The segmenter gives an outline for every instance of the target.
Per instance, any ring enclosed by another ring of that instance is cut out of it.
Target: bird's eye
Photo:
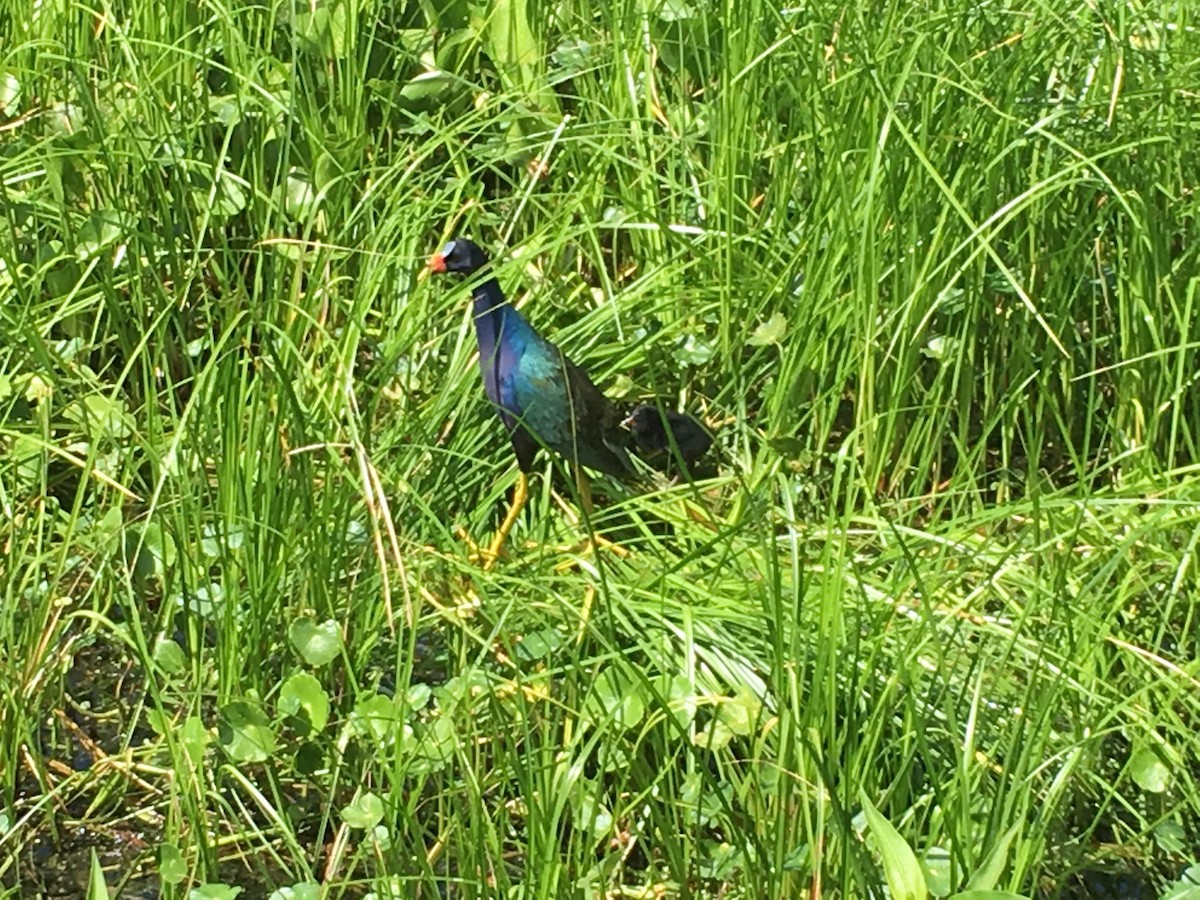
[[[456,241],[449,241],[443,248],[441,252],[441,256],[445,257],[449,257],[454,251],[456,245]]]

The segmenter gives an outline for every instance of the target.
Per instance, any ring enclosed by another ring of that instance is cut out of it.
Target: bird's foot
[[[580,557],[590,555],[598,555],[598,551],[601,547],[621,558],[627,558],[631,552],[626,548],[609,540],[601,535],[594,534],[580,542],[558,548],[556,552],[563,554],[570,554],[576,558],[564,560],[556,565],[555,571],[561,573],[581,563]]]
[[[454,525],[455,536],[466,545],[468,552],[468,558],[471,563],[479,565],[485,572],[493,568],[499,557],[503,539],[493,540],[492,544],[485,548],[478,545],[461,525]]]
[[[456,535],[467,544],[470,558],[486,571],[491,569],[498,559],[502,548],[528,498],[528,477],[522,472],[518,478],[512,502],[505,518],[491,543],[486,549],[482,549],[472,541],[461,526],[455,526]]]

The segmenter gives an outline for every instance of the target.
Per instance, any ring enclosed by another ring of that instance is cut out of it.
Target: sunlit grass
[[[922,881],[936,897],[969,890],[1084,897],[1103,870],[1161,892],[1197,859],[1196,480],[1196,115],[1198,40],[1186,5],[1014,9],[943,2],[844,8],[504,2],[433,10],[384,3],[27,8],[0,0],[0,177],[5,189],[0,247],[0,882],[11,896],[84,891],[94,847],[110,888],[181,898],[204,885],[327,896],[874,896]],[[499,280],[529,318],[624,403],[654,396],[705,417],[718,436],[716,476],[636,491],[598,479],[596,524],[630,551],[589,556],[568,479],[546,462],[501,563],[485,573],[457,533],[483,538],[498,523],[517,468],[478,384],[470,310],[462,287],[418,277],[428,254],[452,233],[467,233],[494,252]],[[80,878],[48,883],[47,846]]]

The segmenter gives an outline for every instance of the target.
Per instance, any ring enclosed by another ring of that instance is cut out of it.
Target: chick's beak
[[[428,265],[428,272],[438,274],[447,272],[444,256],[440,253],[435,253],[430,259]]]

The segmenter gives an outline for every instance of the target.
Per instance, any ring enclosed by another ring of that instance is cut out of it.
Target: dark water
[[[111,894],[135,900],[161,895],[154,863],[160,836],[156,828],[127,814],[142,805],[137,784],[122,782],[116,767],[108,769],[103,779],[72,792],[60,790],[49,803],[43,795],[107,758],[120,754],[129,723],[128,714],[141,700],[144,688],[140,670],[128,659],[125,648],[111,641],[90,637],[81,639],[62,682],[63,704],[48,714],[30,754],[38,771],[36,777],[28,765],[18,779],[18,816],[40,799],[40,813],[26,827],[33,832],[32,839],[24,841],[17,858],[3,879],[5,888],[19,888],[21,897],[78,898],[86,896],[93,851],[104,870]],[[94,791],[104,789],[106,798],[98,799]],[[112,805],[129,807],[114,814]],[[135,730],[135,743],[142,736]]]

